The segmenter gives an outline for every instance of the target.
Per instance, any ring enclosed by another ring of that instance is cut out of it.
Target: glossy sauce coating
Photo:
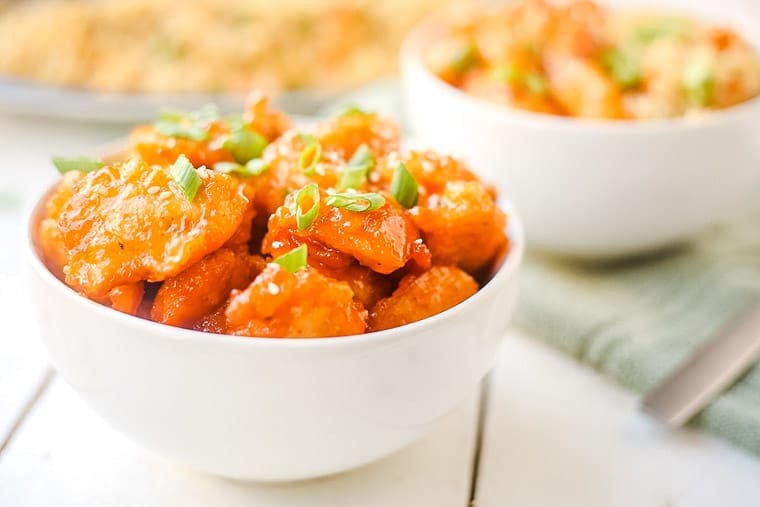
[[[60,213],[59,228],[69,255],[69,261],[64,270],[67,283],[89,295],[97,296],[107,294],[114,286],[141,281],[160,281],[176,275],[226,242],[239,226],[248,202],[238,181],[232,177],[206,170],[199,177],[204,182],[192,204],[186,199],[166,168],[149,165],[135,158],[128,162],[107,167],[88,174],[74,185],[72,196]]]
[[[47,200],[39,225],[39,242],[46,264],[80,294],[120,311],[169,325],[213,333],[272,338],[311,338],[353,335],[393,327],[420,320],[450,308],[476,292],[483,273],[491,271],[508,245],[504,231],[507,218],[497,205],[495,191],[458,160],[428,151],[401,152],[399,126],[382,116],[355,111],[307,128],[288,128],[291,120],[269,106],[265,97],[253,95],[242,117],[245,125],[268,143],[255,161],[256,173],[248,173],[246,164],[217,166],[216,161],[230,162],[231,150],[219,149],[214,139],[224,139],[237,126],[223,116],[210,116],[202,142],[160,133],[155,126],[136,127],[127,159],[86,173],[69,171]],[[395,200],[392,182],[402,164],[418,189],[418,196],[404,207]],[[349,187],[339,187],[359,147],[370,151]],[[182,179],[171,168],[182,154],[192,163]],[[334,202],[337,193],[367,206],[355,208]],[[304,159],[304,151],[316,143],[318,156]],[[369,202],[355,196],[368,192],[376,203],[367,209]],[[306,220],[297,218],[318,203],[317,209]],[[187,181],[196,181],[197,191],[191,191]]]

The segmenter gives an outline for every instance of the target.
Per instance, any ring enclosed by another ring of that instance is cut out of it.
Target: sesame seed
[[[268,292],[273,295],[276,295],[280,293],[280,289],[278,285],[273,282],[269,282],[267,288]]]
[[[165,200],[166,200],[172,197],[172,192],[168,191],[163,191],[159,196],[160,199]]]
[[[158,193],[160,190],[161,189],[157,186],[152,186],[147,189],[147,193],[151,195]]]

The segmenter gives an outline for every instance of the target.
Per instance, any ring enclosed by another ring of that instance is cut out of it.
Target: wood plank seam
[[[489,400],[492,370],[487,375],[481,383],[479,396],[475,435],[475,440],[473,448],[473,452],[470,479],[470,486],[468,502],[468,507],[474,507],[476,503],[478,476],[481,458],[481,454],[484,436],[484,430],[487,413],[487,407]]]
[[[0,442],[0,457],[10,444],[14,436],[22,426],[24,422],[50,385],[56,374],[52,367],[48,364],[42,376],[31,395],[21,408],[17,416],[11,425],[7,433]]]

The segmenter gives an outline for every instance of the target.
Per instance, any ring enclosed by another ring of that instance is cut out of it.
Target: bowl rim
[[[418,23],[412,28],[403,41],[400,52],[400,65],[405,88],[409,88],[408,80],[418,79],[422,80],[422,85],[439,95],[470,109],[474,114],[491,117],[498,122],[514,122],[526,127],[549,130],[553,129],[564,133],[571,132],[596,132],[621,135],[650,134],[715,127],[751,115],[760,116],[760,95],[735,105],[692,116],[681,116],[669,118],[631,119],[579,118],[540,113],[521,109],[475,97],[447,83],[434,74],[424,62],[423,54],[432,41],[448,29],[449,23],[439,16],[431,15]]]
[[[299,338],[251,337],[206,332],[167,325],[120,312],[81,295],[55,276],[44,263],[36,245],[36,230],[47,198],[57,185],[57,181],[43,191],[38,198],[32,201],[25,214],[22,245],[27,265],[49,290],[53,290],[76,305],[97,313],[106,319],[114,319],[124,325],[133,327],[134,331],[176,340],[212,343],[226,343],[234,346],[249,347],[301,348],[348,347],[394,340],[401,337],[412,335],[452,318],[465,309],[478,303],[489,296],[500,286],[515,278],[525,253],[525,238],[522,223],[509,199],[501,198],[497,202],[507,216],[505,232],[509,241],[509,249],[502,263],[488,282],[473,295],[456,305],[430,317],[394,328],[360,334],[329,337]]]

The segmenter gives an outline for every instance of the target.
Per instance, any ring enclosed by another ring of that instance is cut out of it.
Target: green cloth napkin
[[[603,266],[570,264],[529,254],[521,274],[521,290],[516,317],[516,325],[635,391],[644,392],[661,382],[705,340],[711,337],[732,319],[760,302],[760,198],[749,209],[726,224],[707,231],[695,241],[677,250],[638,260]],[[731,388],[715,400],[694,419],[693,424],[706,429],[760,455],[760,366],[756,366]]]

